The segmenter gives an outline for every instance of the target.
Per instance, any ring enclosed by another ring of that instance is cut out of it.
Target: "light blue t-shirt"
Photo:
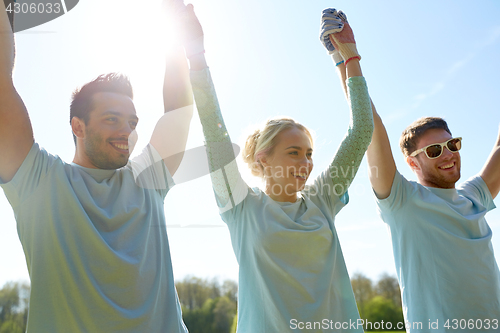
[[[495,259],[491,241],[492,233],[484,217],[487,212],[495,207],[490,193],[484,181],[478,176],[466,181],[456,189],[442,189],[423,186],[415,182],[406,180],[402,175],[396,172],[390,196],[382,200],[377,200],[381,217],[389,226],[398,276],[402,292],[403,311],[406,319],[412,327],[408,332],[483,332],[479,328],[479,321],[484,329],[489,321],[497,320],[496,325],[492,321],[489,329],[484,332],[500,332],[500,273]],[[473,329],[462,330],[464,321],[460,325],[460,320],[475,321]]]
[[[328,182],[326,171],[312,186],[302,192],[302,196],[294,203],[276,202],[258,188],[248,189],[249,193],[239,205],[221,214],[230,231],[233,248],[240,266],[239,270],[240,300],[238,310],[238,332],[248,333],[257,332],[263,333],[286,332],[363,332],[362,327],[358,325],[359,316],[337,233],[334,224],[334,217],[348,201],[347,192],[341,200],[327,191],[317,191],[320,182]]]
[[[63,162],[60,158],[49,154],[35,143],[14,178],[9,182],[1,185],[15,213],[19,238],[22,244],[31,280],[31,290],[27,331],[40,333],[75,332],[159,332],[186,333],[187,329],[182,322],[181,310],[175,288],[165,222],[163,200],[173,183],[168,171],[154,149],[149,145],[142,154],[119,170],[91,169]]]

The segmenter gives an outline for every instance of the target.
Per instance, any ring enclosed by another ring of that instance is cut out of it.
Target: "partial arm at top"
[[[27,111],[22,100],[15,89],[12,78],[15,51],[14,42],[14,37],[7,13],[5,9],[5,3],[14,2],[5,0],[0,2],[0,181],[7,182],[12,179],[24,160],[33,144],[33,133]]]
[[[222,116],[215,89],[207,64],[204,54],[204,49],[202,40],[198,39],[194,41],[190,39],[186,48],[186,53],[189,58],[191,69],[191,82],[200,119],[203,129],[212,183],[219,207],[221,213],[231,209],[240,203],[246,196],[248,192],[248,188],[240,176],[235,160],[236,156]],[[201,27],[194,13],[192,5],[187,5],[187,21],[190,27]]]
[[[190,124],[193,113],[193,100],[188,67],[181,44],[174,38],[170,38],[169,43],[164,76],[163,97],[165,114],[158,122],[151,138],[150,142],[155,148],[163,159],[165,164],[171,175],[175,174],[183,158],[188,137]],[[178,15],[179,7],[184,5],[176,3],[171,4],[172,0],[165,0],[164,3],[166,20],[170,22],[170,29],[175,31],[178,27],[173,24],[175,15]]]
[[[356,173],[371,139],[373,131],[373,120],[370,99],[365,81],[359,63],[360,57],[357,51],[353,32],[344,13],[333,8],[327,8],[322,13],[320,33],[320,38],[327,50],[333,57],[334,63],[339,67],[339,73],[345,93],[348,99],[351,112],[351,120],[348,131],[339,148],[330,167],[335,194],[340,195],[346,192]]]
[[[374,130],[371,143],[367,150],[367,159],[369,170],[369,176],[372,187],[378,199],[385,199],[390,195],[392,186],[397,169],[392,153],[389,139],[385,127],[372,102],[372,106],[374,122]]]
[[[500,191],[500,127],[499,131],[496,144],[495,145],[480,174],[480,175],[485,182],[489,189],[493,199],[497,196]]]
[[[341,63],[339,73],[342,79],[347,78],[343,83],[350,106],[351,115],[351,119],[348,131],[336,153],[330,168],[335,189],[341,184],[342,193],[336,193],[342,195],[347,190],[355,176],[371,139],[373,131],[373,124],[372,111],[366,83],[362,75],[361,69],[358,59],[353,59],[345,66]]]
[[[334,62],[337,66],[339,76],[347,98],[350,98],[346,83],[346,79],[352,77],[362,75],[358,60],[360,58],[357,51],[353,33],[344,13],[331,9],[327,9],[323,12],[322,23],[321,37],[324,42],[325,46],[333,58]],[[367,150],[367,157],[369,168],[369,175],[372,186],[377,196],[381,199],[389,196],[396,170],[396,166],[392,154],[388,137],[384,126],[371,99],[369,97],[373,119],[373,132],[370,143]],[[347,67],[342,63],[342,59],[347,62]]]
[[[397,169],[395,164],[386,130],[381,118],[377,112],[374,104],[370,98],[374,127],[371,142],[366,152],[369,171],[369,176],[372,187],[376,195],[380,199],[387,198],[390,194],[395,174]],[[346,96],[348,96],[346,82],[347,75],[345,66],[342,64],[337,66],[338,72],[342,82]]]
[[[150,142],[164,159],[164,162],[171,175],[175,174],[182,160],[184,153],[188,137],[190,124],[193,113],[193,102],[191,85],[189,79],[189,70],[181,45],[172,44],[167,57],[164,81],[163,94],[165,114],[158,122],[151,138]]]

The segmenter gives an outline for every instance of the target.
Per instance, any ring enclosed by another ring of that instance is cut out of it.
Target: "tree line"
[[[28,308],[30,293],[30,285],[26,282],[7,282],[0,290],[0,333],[23,333],[26,331],[26,327],[28,314]]]
[[[367,322],[372,323],[372,326],[365,326],[365,330],[376,331],[384,331],[387,329],[376,329],[375,323],[380,323],[383,321],[388,328],[387,323],[391,323],[391,327],[395,329],[399,323],[404,323],[400,290],[398,282],[396,278],[387,274],[381,275],[378,281],[374,282],[370,279],[361,273],[355,273],[351,278],[351,283],[358,308],[361,318]]]
[[[183,313],[183,319],[190,333],[235,333],[237,324],[237,298],[238,286],[236,282],[231,280],[221,281],[215,278],[209,279],[189,276],[175,283]],[[403,317],[399,285],[396,278],[385,274],[375,282],[361,273],[356,273],[351,278],[351,282],[361,318],[370,323],[391,322],[392,327],[396,327],[398,322],[403,322]],[[25,333],[27,320],[30,289],[29,284],[25,282],[8,282],[0,290],[0,333]]]

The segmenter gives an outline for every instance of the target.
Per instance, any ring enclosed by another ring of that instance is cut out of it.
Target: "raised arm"
[[[371,139],[373,130],[373,123],[371,105],[365,80],[364,80],[359,62],[360,58],[355,45],[354,36],[344,14],[340,11],[330,8],[323,11],[320,37],[327,50],[333,55],[334,61],[338,68],[342,83],[348,99],[351,112],[351,121],[348,131],[337,152],[330,167],[335,194],[342,195],[348,188],[356,173]]]
[[[386,130],[384,125],[372,101],[371,102],[371,106],[373,114],[374,129],[371,141],[366,152],[367,153],[367,157],[369,177],[372,187],[376,195],[380,199],[387,198],[390,194],[392,185],[396,170],[396,164],[395,164]],[[343,84],[345,92],[347,96],[346,77],[346,70],[344,64],[337,65],[339,76]]]
[[[378,199],[385,199],[390,195],[393,182],[397,168],[393,157],[389,140],[385,127],[380,117],[376,111],[375,107],[372,102],[373,117],[374,121],[374,130],[371,143],[367,150],[367,159],[369,170],[369,176],[372,187]]]
[[[219,209],[221,213],[231,209],[240,203],[248,193],[248,187],[243,181],[238,171],[235,159],[235,155],[232,144],[223,120],[213,82],[204,56],[203,33],[201,26],[194,12],[192,5],[188,5],[186,15],[184,20],[186,33],[184,37],[184,43],[191,68],[191,82],[201,123],[203,128],[211,178]]]
[[[7,182],[12,179],[24,160],[33,144],[33,133],[27,111],[23,102],[16,90],[14,86],[12,76],[14,64],[14,56],[15,52],[14,41],[14,37],[7,13],[5,9],[5,3],[14,2],[14,1],[5,0],[0,2],[0,181]]]
[[[172,176],[174,174],[182,161],[189,132],[190,123],[193,113],[193,102],[192,91],[189,76],[189,70],[182,46],[179,41],[170,38],[164,76],[163,96],[165,115],[161,118],[156,127],[151,138],[150,142],[164,159],[164,162]],[[175,5],[183,6],[182,2],[171,4],[172,0],[165,0],[168,20],[180,10]],[[171,25],[171,29],[175,29],[179,27]]]
[[[480,174],[480,175],[485,182],[489,189],[493,199],[497,196],[500,190],[500,127],[496,143]]]
[[[370,100],[374,126],[370,144],[367,150],[367,157],[369,168],[369,177],[373,188],[378,198],[382,199],[389,196],[396,170],[396,166],[392,154],[389,140],[384,126],[380,117],[377,112],[373,102]],[[331,55],[336,66],[346,96],[349,100],[347,81],[348,78],[361,75],[361,70],[359,67],[359,62],[355,59],[348,62],[346,67],[344,64],[344,57],[347,61],[350,57],[356,56],[353,46],[354,38],[351,39],[351,48],[342,47],[342,45],[336,45],[335,38],[335,28],[340,29],[340,26],[336,26],[335,16],[332,13],[325,10],[322,18],[323,26],[321,38],[325,46]],[[341,55],[343,50],[348,55]],[[326,34],[333,31],[334,34]],[[346,27],[350,30],[350,25]],[[323,39],[328,36],[328,39]]]

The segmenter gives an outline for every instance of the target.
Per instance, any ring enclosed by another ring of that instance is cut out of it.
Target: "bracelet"
[[[338,66],[344,63],[344,60],[341,61],[337,63],[336,62],[336,66]]]
[[[348,59],[345,61],[345,65],[347,65],[348,62],[354,59],[356,59],[360,60],[360,56],[355,56],[353,57],[352,57]]]

